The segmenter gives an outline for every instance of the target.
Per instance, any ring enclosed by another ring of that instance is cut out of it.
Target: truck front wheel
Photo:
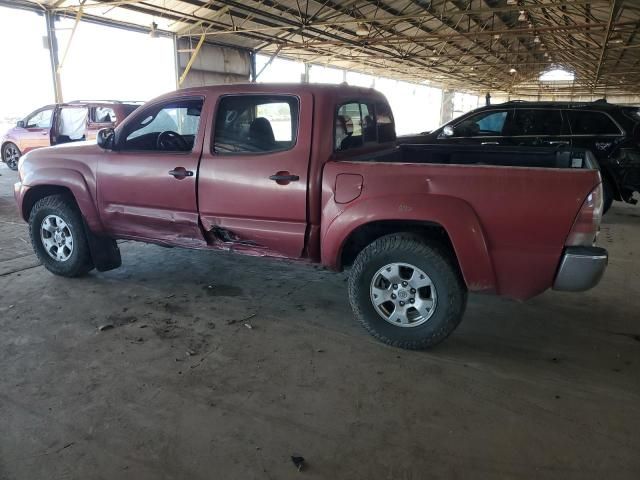
[[[448,337],[461,321],[466,305],[467,291],[458,269],[442,247],[428,244],[419,236],[404,233],[384,236],[367,246],[357,257],[350,274],[349,283],[349,295],[352,308],[357,318],[372,335],[383,342],[401,348],[417,350],[433,347]]]
[[[51,195],[37,201],[30,212],[29,223],[29,228],[31,240],[34,250],[39,259],[45,267],[54,274],[69,277],[75,277],[85,274],[93,268],[90,251],[88,245],[81,216],[72,198],[66,195]]]

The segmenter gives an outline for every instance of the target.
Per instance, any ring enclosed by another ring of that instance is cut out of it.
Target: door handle
[[[183,179],[187,177],[191,177],[195,174],[193,173],[195,172],[187,170],[183,167],[176,167],[176,168],[168,172],[169,174],[170,175],[177,179]]]
[[[567,145],[570,143],[567,141],[549,141],[548,143],[551,145]]]
[[[492,142],[481,142],[481,145],[499,145],[499,142],[495,141],[490,141]]]
[[[278,172],[274,175],[270,175],[269,179],[275,181],[280,185],[286,185],[292,181],[299,181],[299,175],[293,175],[288,172]]]

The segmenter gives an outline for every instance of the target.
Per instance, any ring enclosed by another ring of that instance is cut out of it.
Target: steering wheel
[[[159,134],[157,138],[156,145],[158,150],[177,151],[187,151],[190,149],[188,144],[182,136],[176,132],[172,131],[164,131]]]

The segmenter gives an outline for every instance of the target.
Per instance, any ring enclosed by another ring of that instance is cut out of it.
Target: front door
[[[307,223],[307,181],[311,142],[313,98],[309,93],[298,96],[267,94],[240,94],[219,97],[211,144],[205,145],[200,167],[198,196],[201,220],[211,242],[259,254],[301,257],[304,246]]]
[[[23,154],[35,148],[45,147],[50,145],[50,133],[53,115],[53,107],[49,107],[35,112],[25,120],[25,126],[19,137],[19,147]]]
[[[196,195],[197,169],[201,151],[205,125],[200,121],[203,104],[203,98],[184,97],[152,104],[139,111],[118,132],[115,152],[106,152],[99,161],[98,190],[100,214],[107,230],[115,237],[137,238],[187,246],[198,246],[204,242],[198,226]]]

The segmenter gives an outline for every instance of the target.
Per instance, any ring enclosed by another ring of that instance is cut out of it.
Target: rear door
[[[292,95],[266,94],[238,94],[222,96],[218,99],[212,132],[211,144],[205,147],[199,170],[198,199],[201,221],[212,242],[269,255],[296,257],[302,256],[307,225],[307,184],[311,142],[313,99],[311,94]]]
[[[571,140],[568,129],[563,120],[563,116],[560,109],[545,108],[516,108],[513,116],[509,124],[505,129],[509,145],[518,146],[538,146],[543,147],[566,146],[570,146]]]
[[[112,127],[115,125],[116,119],[116,114],[112,107],[105,106],[95,106],[89,108],[89,115],[86,132],[86,139],[91,140],[95,139],[99,130],[103,128]]]
[[[88,119],[88,107],[81,105],[63,105],[57,107],[54,117],[51,133],[51,144],[54,145],[86,140],[86,131]]]

